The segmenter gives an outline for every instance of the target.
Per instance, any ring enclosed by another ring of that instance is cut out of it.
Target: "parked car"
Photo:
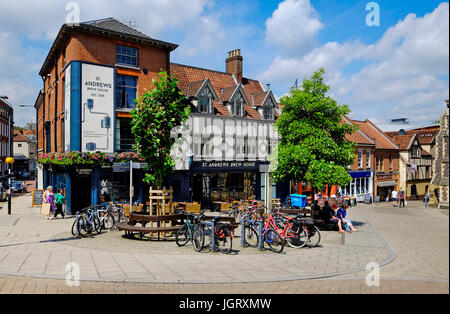
[[[0,202],[5,202],[7,199],[7,195],[6,190],[2,187],[0,185]]]
[[[11,193],[26,193],[26,188],[24,188],[22,184],[24,182],[20,181],[13,181],[11,184]]]

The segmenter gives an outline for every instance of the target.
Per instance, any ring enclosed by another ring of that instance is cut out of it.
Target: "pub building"
[[[43,81],[43,88],[36,103],[37,119],[38,154],[54,152],[99,152],[108,153],[132,151],[134,140],[131,130],[131,113],[136,99],[152,86],[152,79],[163,70],[179,79],[179,88],[191,102],[193,113],[184,126],[173,130],[173,136],[179,138],[171,153],[176,162],[175,172],[167,178],[165,184],[174,188],[175,201],[200,202],[227,201],[241,199],[254,199],[265,200],[269,206],[271,198],[285,198],[289,192],[289,184],[272,184],[269,174],[269,157],[278,142],[278,135],[272,126],[280,113],[278,105],[269,87],[243,76],[243,58],[238,50],[229,52],[224,72],[171,63],[170,54],[178,45],[155,39],[112,18],[76,24],[63,24],[39,73]],[[51,185],[56,189],[61,187],[66,190],[67,208],[69,213],[86,206],[104,201],[124,201],[129,198],[130,174],[126,166],[88,168],[47,166],[40,164],[37,170],[38,176],[37,185],[41,189]],[[133,172],[134,200],[141,202],[145,199],[146,189],[142,183],[144,165],[136,164]]]

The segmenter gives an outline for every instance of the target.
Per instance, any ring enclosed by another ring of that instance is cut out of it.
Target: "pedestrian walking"
[[[405,206],[405,193],[403,190],[399,192],[399,203],[400,201],[399,206],[400,208],[404,208]]]
[[[57,218],[58,214],[61,214],[62,217],[64,220],[65,216],[63,209],[63,205],[65,204],[65,198],[63,194],[63,189],[59,187],[58,192],[55,196],[55,200],[56,210],[54,214],[54,218]]]
[[[424,199],[425,203],[425,208],[428,208],[428,204],[430,200],[431,196],[430,192],[428,191],[426,194]]]
[[[25,193],[27,193],[27,185],[24,180],[23,182],[22,180],[21,187],[21,191],[22,195]]]
[[[51,186],[49,186],[46,190],[43,195],[43,202],[50,205],[50,209],[47,219],[51,220],[53,219],[52,214],[54,214],[56,210],[55,203],[55,197],[53,191],[53,187]]]
[[[392,191],[391,198],[392,196],[393,206],[396,207],[398,203],[398,193],[395,189]]]

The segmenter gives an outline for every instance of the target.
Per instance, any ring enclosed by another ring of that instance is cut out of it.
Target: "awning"
[[[378,182],[378,187],[395,187],[397,185],[397,181],[380,181],[382,182]]]

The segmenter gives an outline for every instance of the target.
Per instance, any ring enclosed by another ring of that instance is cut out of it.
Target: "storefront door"
[[[72,212],[75,213],[78,211],[91,205],[91,176],[77,176],[77,175],[72,178]]]

